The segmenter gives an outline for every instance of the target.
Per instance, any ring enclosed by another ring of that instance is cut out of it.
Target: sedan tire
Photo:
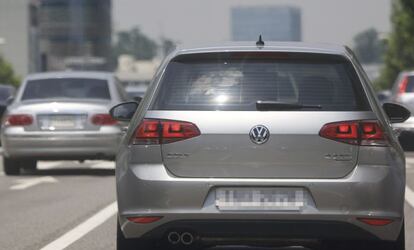
[[[3,159],[3,168],[6,175],[20,175],[20,163],[19,161],[15,159],[12,159],[5,157]]]

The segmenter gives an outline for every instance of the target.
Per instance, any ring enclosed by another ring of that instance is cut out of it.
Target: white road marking
[[[26,189],[33,186],[44,183],[54,183],[58,182],[58,180],[50,176],[44,176],[46,177],[29,178],[23,179],[19,179],[15,181],[19,184],[17,184],[10,187],[10,190],[21,190]]]
[[[117,204],[115,201],[85,221],[49,244],[39,250],[62,250],[66,248],[73,243],[80,239],[88,233],[94,229],[102,224],[110,218],[117,213]]]
[[[406,202],[412,207],[414,208],[414,191],[407,186],[406,185],[405,196]]]
[[[49,162],[45,161],[47,162],[39,162],[38,167],[38,169],[42,170],[51,169],[52,169],[60,165],[62,165],[65,163],[62,161],[57,161]]]

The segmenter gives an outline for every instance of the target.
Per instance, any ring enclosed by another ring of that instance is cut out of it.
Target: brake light
[[[103,125],[113,125],[117,124],[117,121],[114,119],[108,114],[96,114],[94,115],[93,115],[91,120],[94,125],[102,126]]]
[[[346,121],[342,122],[330,123],[323,126],[319,134],[321,137],[345,143],[354,145],[369,146],[387,146],[388,144],[386,138],[382,129],[378,122],[379,121]]]
[[[195,124],[188,122],[167,120],[149,119],[144,119],[141,123],[136,130],[134,139],[133,140],[133,144],[145,145],[154,144],[165,144],[188,139],[195,137],[200,135],[200,131]]]
[[[23,114],[18,114],[14,115],[10,115],[8,116],[6,121],[6,125],[11,126],[27,126],[32,124],[33,122],[33,118],[31,115]]]
[[[405,76],[401,82],[399,86],[399,89],[398,94],[402,94],[406,92],[407,86],[409,81],[408,76]]]

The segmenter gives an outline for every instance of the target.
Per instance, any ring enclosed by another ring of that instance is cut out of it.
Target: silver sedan
[[[19,174],[21,168],[35,169],[37,160],[61,160],[114,159],[120,139],[121,132],[120,125],[108,113],[109,108],[114,104],[127,99],[122,87],[111,73],[89,72],[57,72],[30,75],[25,79],[12,104],[8,107],[2,123],[1,136],[4,152],[4,172],[9,175]]]

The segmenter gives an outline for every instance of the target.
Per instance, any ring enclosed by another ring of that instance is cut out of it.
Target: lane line
[[[19,184],[17,184],[10,187],[10,190],[23,190],[33,186],[38,185],[44,183],[57,183],[58,181],[58,180],[50,176],[46,176],[44,177],[31,178],[23,179],[19,179],[15,181]]]
[[[114,202],[104,208],[88,219],[71,230],[39,250],[62,250],[64,249],[81,238],[94,229],[102,224],[113,216],[117,213],[117,204],[118,203]]]
[[[407,186],[406,185],[405,196],[406,201],[413,209],[414,207],[414,191]]]

